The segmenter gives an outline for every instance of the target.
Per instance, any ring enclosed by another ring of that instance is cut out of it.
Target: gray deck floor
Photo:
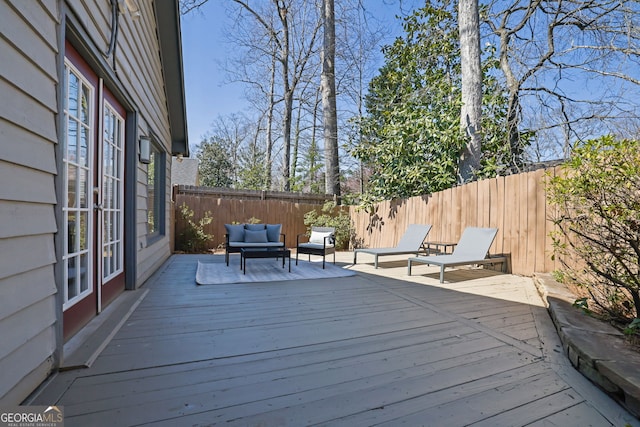
[[[64,405],[66,426],[184,426],[207,425],[243,426],[320,425],[343,426],[401,425],[412,426],[609,426],[639,425],[637,421],[570,366],[562,352],[553,326],[531,279],[482,270],[446,272],[446,284],[438,284],[438,268],[416,265],[413,277],[406,277],[406,260],[382,261],[376,271],[371,264],[357,264],[357,276],[337,279],[199,286],[193,281],[199,256],[175,255],[144,286],[150,291],[89,368],[59,373],[46,385],[31,404]],[[338,260],[348,262],[352,254],[338,254]]]

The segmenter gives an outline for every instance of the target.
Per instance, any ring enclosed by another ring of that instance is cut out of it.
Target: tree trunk
[[[284,191],[290,191],[291,187],[290,161],[291,155],[291,129],[292,123],[293,91],[294,89],[290,83],[289,60],[289,29],[287,15],[288,12],[285,3],[276,0],[279,16],[281,21],[283,34],[282,38],[280,60],[282,67],[283,88],[284,92],[283,145],[284,143],[283,167]]]
[[[293,139],[293,152],[291,158],[291,177],[290,181],[294,184],[294,189],[297,182],[298,159],[300,146],[301,126],[302,113],[303,107],[301,101],[297,106],[296,115],[295,129]],[[294,191],[300,191],[299,189]]]
[[[482,116],[482,71],[481,67],[478,0],[460,0],[458,17],[459,23],[459,33],[461,53],[462,89],[461,128],[468,139],[460,160],[459,181],[464,182],[472,181],[480,167],[480,162],[482,151],[481,120]]]
[[[272,127],[273,125],[275,104],[274,97],[275,80],[276,70],[276,59],[273,55],[271,66],[269,100],[267,118],[266,141],[266,174],[267,172],[266,181],[266,190],[271,190],[272,182],[272,169],[273,159],[272,161],[273,143]]]
[[[324,38],[322,54],[322,66],[321,83],[322,93],[325,158],[326,171],[325,178],[325,190],[327,194],[332,194],[340,198],[340,180],[338,146],[338,136],[335,75],[335,27],[334,0],[323,0],[323,18]]]

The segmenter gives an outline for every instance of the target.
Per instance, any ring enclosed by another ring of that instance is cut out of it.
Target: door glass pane
[[[105,141],[108,141],[112,139],[111,126],[111,116],[105,113],[104,118],[104,125],[103,123],[104,129],[104,133],[103,137]],[[107,110],[105,107],[105,111]]]
[[[103,255],[102,253],[103,259],[103,273],[104,277],[108,277],[111,273],[110,265],[109,261],[110,257],[109,245],[106,245],[103,250]]]
[[[86,125],[90,125],[90,97],[89,88],[85,85],[82,86],[81,98],[80,121]]]
[[[88,249],[89,234],[88,219],[88,212],[80,212],[79,215],[80,220],[79,229],[79,240],[80,246],[79,251],[83,251]]]
[[[81,208],[87,208],[90,197],[90,190],[89,183],[88,170],[83,168],[75,168],[78,172],[78,179],[77,190],[79,194],[80,203],[79,206]]]
[[[102,184],[103,198],[102,202],[103,206],[103,208],[107,210],[111,208],[110,203],[110,193],[109,180],[106,176],[105,178],[104,176]]]
[[[68,276],[67,281],[67,300],[70,300],[78,295],[77,277],[76,264],[76,257],[72,257],[67,260],[67,272]]]
[[[89,133],[89,128],[82,126],[80,131],[79,146],[79,158],[78,163],[82,166],[88,166],[88,151],[90,134]]]
[[[87,253],[80,254],[80,291],[83,292],[89,289],[89,272],[88,263],[89,257]]]
[[[114,244],[113,247],[113,251],[112,256],[113,254],[112,261],[112,266],[114,271],[116,271],[120,269],[119,261],[120,259],[118,251],[120,246],[118,244]]]
[[[78,179],[77,181],[78,167],[69,163],[67,173],[67,190],[68,194],[67,199],[67,206],[72,208],[77,206],[77,200],[76,202]]]
[[[117,230],[115,226],[114,226],[116,219],[119,215],[119,212],[116,210],[112,210],[110,213],[110,222],[109,229],[110,237],[110,241],[115,242],[119,241],[119,235],[117,234]]]
[[[69,212],[67,220],[67,252],[70,253],[76,252],[78,250],[77,243],[77,236],[78,232],[77,230],[76,217],[74,212]]]
[[[103,241],[106,245],[106,243],[111,241],[110,228],[111,219],[110,218],[110,212],[106,211],[104,212],[103,213],[103,231],[102,229],[103,237]]]
[[[116,263],[115,250],[116,244],[112,244],[114,245],[111,245],[110,267],[111,271],[113,272],[117,270]]]
[[[105,143],[103,147],[103,171],[105,175],[111,175],[113,172],[112,168],[111,153],[111,145],[107,143]]]
[[[69,86],[68,91],[68,97],[67,102],[68,110],[70,115],[76,117],[78,116],[78,89],[79,81],[77,76],[72,72],[70,72],[68,82]]]
[[[71,118],[70,118],[67,124],[67,159],[72,162],[77,162],[77,138],[78,140],[77,122]]]

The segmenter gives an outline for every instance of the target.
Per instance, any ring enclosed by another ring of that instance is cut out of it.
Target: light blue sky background
[[[240,112],[247,106],[243,96],[243,87],[239,84],[224,84],[225,76],[219,65],[233,47],[225,43],[223,31],[230,30],[225,8],[231,0],[210,0],[199,9],[183,16],[181,21],[183,54],[189,143],[192,148],[199,144],[203,136],[209,131],[216,116]],[[401,33],[401,23],[394,17],[401,12],[401,1],[403,10],[411,10],[413,4],[421,4],[420,0],[363,0],[366,8],[377,18],[388,22],[388,27],[392,32],[384,43],[388,43]]]

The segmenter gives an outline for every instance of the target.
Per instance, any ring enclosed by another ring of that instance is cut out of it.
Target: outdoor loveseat
[[[243,248],[255,248],[259,249],[280,248],[285,248],[286,235],[281,233],[282,224],[225,224],[226,231],[225,238],[225,260],[228,267],[229,263],[229,253],[240,253]]]

